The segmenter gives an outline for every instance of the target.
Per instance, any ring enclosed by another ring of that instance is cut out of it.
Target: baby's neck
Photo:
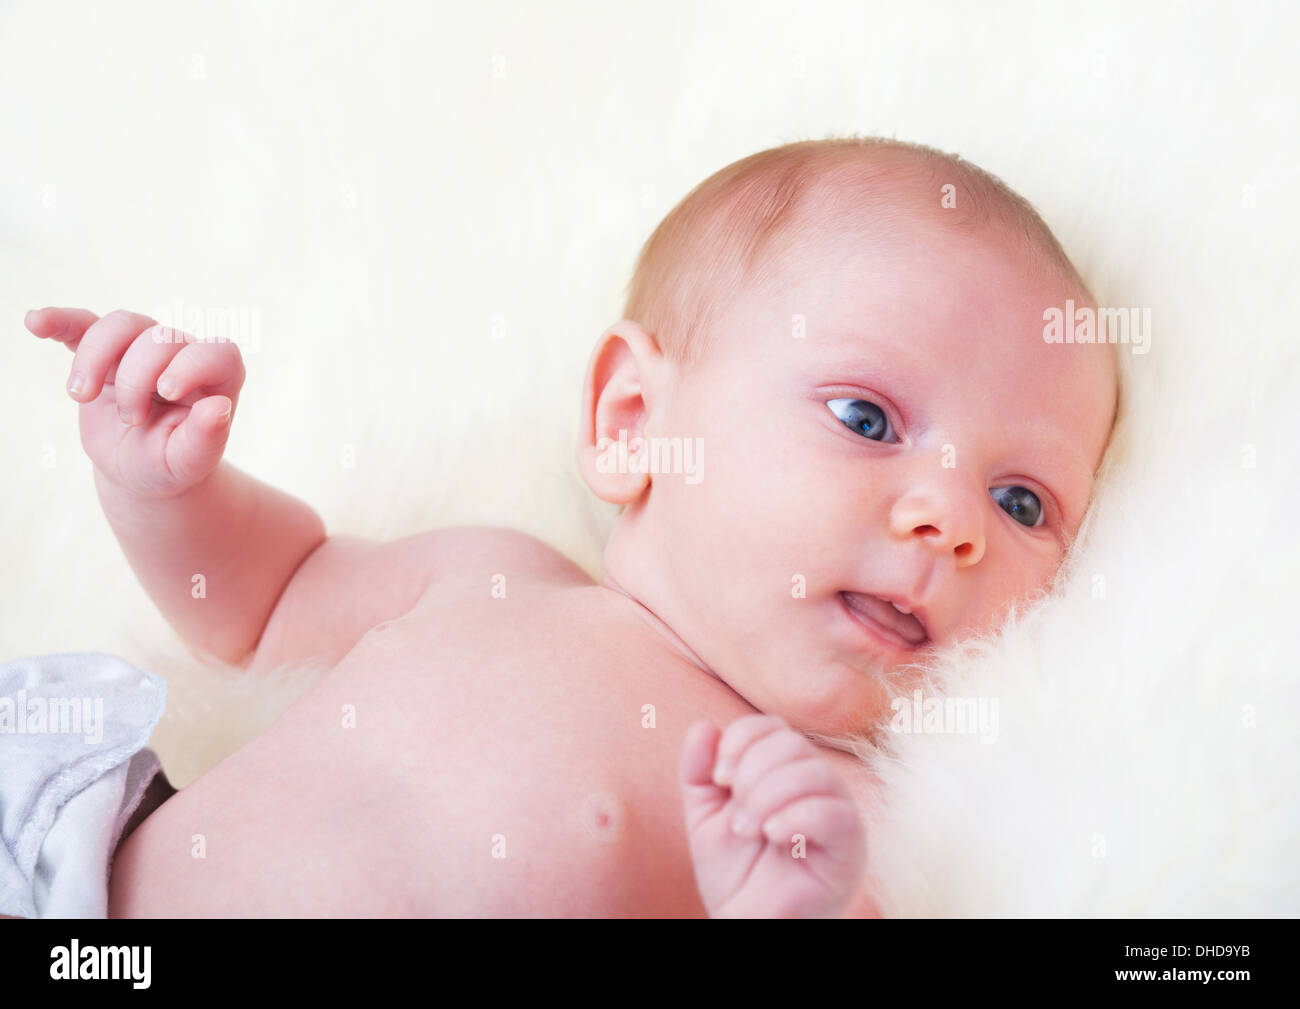
[[[702,670],[717,679],[722,680],[681,638],[670,626],[661,619],[651,610],[615,581],[607,571],[603,578],[603,585],[619,593],[631,601],[639,615],[652,627],[677,651]]]

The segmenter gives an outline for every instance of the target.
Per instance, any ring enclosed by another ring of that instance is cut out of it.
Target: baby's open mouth
[[[918,616],[905,612],[890,601],[871,595],[854,592],[840,592],[842,599],[851,616],[883,638],[906,650],[916,649],[928,641],[928,631]]]

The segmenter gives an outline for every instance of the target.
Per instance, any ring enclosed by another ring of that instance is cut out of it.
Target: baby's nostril
[[[959,558],[965,558],[973,551],[973,545],[969,543],[961,543],[954,551]]]

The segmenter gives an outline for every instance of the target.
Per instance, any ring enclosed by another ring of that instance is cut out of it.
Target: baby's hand
[[[197,342],[142,315],[117,310],[102,318],[82,309],[46,308],[26,313],[25,325],[34,335],[63,343],[75,353],[68,385],[69,396],[80,403],[80,431],[83,448],[103,476],[126,492],[152,498],[173,498],[201,482],[218,465],[228,437],[231,419],[245,375],[241,354],[233,342]]]
[[[808,739],[775,716],[753,715],[738,719],[721,732],[709,722],[695,723],[687,733],[679,769],[689,839],[699,892],[711,917],[812,917],[837,915],[855,895],[865,869],[866,833],[850,791],[830,761]]]

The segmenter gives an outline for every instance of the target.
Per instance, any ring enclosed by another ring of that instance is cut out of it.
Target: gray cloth
[[[156,754],[146,745],[165,707],[166,687],[161,677],[104,653],[63,653],[19,659],[0,665],[0,903],[0,914],[28,917],[85,918],[107,916],[109,869],[122,832],[161,766]]]

